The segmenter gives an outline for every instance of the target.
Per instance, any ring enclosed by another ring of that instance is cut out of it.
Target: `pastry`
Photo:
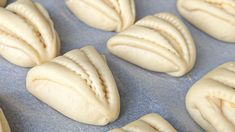
[[[201,30],[212,36],[217,39],[220,40],[227,42],[235,42],[235,1],[233,0],[178,0],[177,4],[179,12],[183,16],[190,22]]]
[[[186,103],[187,109],[190,114],[195,121],[203,128],[208,132],[234,132],[235,128],[235,117],[234,119],[235,113],[235,62],[230,62],[220,66],[207,74],[200,80],[195,84],[192,87],[189,91],[186,97]]]
[[[168,13],[160,13],[153,16],[149,16],[145,17],[137,22],[137,23],[126,30],[111,38],[108,42],[107,46],[110,52],[119,57],[123,59],[139,66],[145,69],[158,72],[163,72],[169,74],[173,76],[182,76],[191,70],[195,64],[196,54],[194,42],[190,33],[187,28],[182,21],[172,14]]]
[[[120,102],[118,90],[115,81],[104,57],[100,54],[91,46],[88,46],[83,48],[73,50],[65,54],[54,59],[49,62],[35,67],[30,70],[27,76],[27,87],[28,91],[41,100],[66,116],[77,121],[84,123],[96,125],[105,125],[117,119],[119,114],[120,108]]]
[[[9,5],[5,8],[0,8],[0,53],[4,58],[10,62],[19,66],[26,67],[31,67],[45,62],[55,57],[59,54],[60,44],[59,38],[54,28],[54,25],[48,14],[46,10],[43,6],[38,3],[34,3],[30,0],[17,0],[17,1]]]
[[[0,132],[11,132],[10,128],[7,121],[1,108],[0,109]]]
[[[71,11],[82,21],[92,27],[108,31],[116,31],[118,32],[123,30],[127,28],[132,25],[135,21],[136,14],[135,11],[135,4],[134,0],[65,0],[66,4]]]
[[[111,130],[110,132],[176,132],[176,130],[163,118],[160,115],[153,113],[146,115],[135,121],[121,128]]]
[[[7,1],[5,0],[0,0],[0,6],[4,6],[5,5]]]

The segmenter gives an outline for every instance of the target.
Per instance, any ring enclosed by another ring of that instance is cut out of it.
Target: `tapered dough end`
[[[114,121],[118,118],[120,110],[120,99],[116,85],[111,73],[102,55],[97,52],[93,47],[89,46],[81,49],[72,50],[64,55],[56,58],[49,62],[35,67],[30,70],[27,76],[26,83],[27,88],[29,92],[42,101],[61,113],[68,117],[72,119],[83,123],[102,126]]]
[[[0,0],[0,7],[3,6],[1,7],[5,6],[5,5],[7,1],[8,0]]]
[[[2,110],[0,107],[0,132],[11,132],[9,125]]]
[[[165,132],[176,132],[175,128],[170,124],[163,118],[160,115],[153,113],[149,114],[148,114],[135,121],[132,122],[121,128],[114,129],[109,131],[110,132],[124,132],[128,131],[133,132],[160,132],[158,131]]]

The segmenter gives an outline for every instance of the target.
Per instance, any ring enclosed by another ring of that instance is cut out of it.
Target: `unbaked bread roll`
[[[73,50],[65,54],[54,59],[47,63],[37,66],[30,70],[27,76],[27,87],[28,91],[41,100],[58,111],[70,118],[80,122],[89,124],[98,125],[105,125],[108,123],[112,122],[118,118],[120,109],[120,103],[119,94],[116,85],[115,81],[104,57],[100,54],[91,46],[89,46],[79,49]]]
[[[7,121],[1,108],[0,109],[0,132],[11,132],[10,128]]]
[[[116,31],[118,32],[123,30],[127,28],[132,25],[135,21],[136,14],[135,11],[135,4],[134,0],[65,0],[67,5],[72,12],[82,21],[92,27],[94,27],[102,30],[111,31]]]
[[[6,9],[0,7],[0,54],[7,60],[16,65],[24,67],[31,67],[45,62],[57,56],[59,52],[60,47],[60,43],[59,38],[54,28],[54,25],[48,14],[46,10],[43,6],[37,3],[34,3],[30,0],[17,0],[17,1],[7,6]]]
[[[220,66],[207,74],[200,80],[195,84],[192,87],[189,91],[186,98],[186,104],[188,112],[189,112],[194,120],[203,128],[208,132],[234,132],[235,130],[235,74],[235,62],[230,62]]]
[[[5,6],[5,5],[7,1],[8,0],[0,0],[0,6]]]
[[[135,121],[121,128],[111,130],[110,132],[176,132],[175,128],[174,128],[163,118],[160,115],[153,113],[146,115]]]
[[[181,76],[185,74],[191,70],[195,64],[196,54],[194,42],[190,33],[187,28],[182,21],[172,14],[168,13],[160,13],[153,16],[148,16],[142,19],[132,26],[126,30],[111,38],[108,42],[107,46],[110,52],[119,57],[123,59],[139,66],[145,69],[158,72],[164,72],[173,76]]]
[[[221,40],[227,42],[235,42],[235,1],[233,0],[178,0],[178,9],[181,14],[182,15],[189,21],[197,27],[208,34],[219,40]]]

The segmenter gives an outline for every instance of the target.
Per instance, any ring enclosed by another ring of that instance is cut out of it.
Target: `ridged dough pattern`
[[[166,120],[159,115],[154,113],[152,113],[147,115],[146,115],[135,121],[121,128],[114,129],[108,132],[176,132],[175,128],[170,125]]]
[[[118,32],[123,30],[127,28],[132,25],[135,21],[136,14],[135,9],[135,1],[133,0],[65,0],[67,5],[72,12],[82,21],[92,27],[94,27],[102,30],[111,31],[116,31]]]
[[[9,5],[5,8],[0,8],[0,54],[7,60],[14,64],[24,67],[31,67],[45,62],[55,57],[59,54],[60,46],[60,41],[58,36],[54,28],[54,25],[48,14],[46,10],[43,6],[38,3],[34,3],[30,0],[17,0],[17,1]]]
[[[235,1],[233,0],[178,0],[177,6],[180,13],[183,16],[189,21],[197,27],[208,34],[219,40],[225,41],[226,42],[230,42],[234,43],[235,41],[235,36],[234,38],[235,30]]]
[[[8,0],[0,0],[0,6],[5,6],[5,5],[7,1]]]
[[[222,65],[210,72],[195,84],[192,87],[189,91],[186,98],[186,104],[188,112],[190,113],[192,117],[201,127],[205,129],[205,131],[212,132],[234,132],[235,128],[235,117],[234,119],[235,113],[235,62],[229,62]]]
[[[27,76],[27,87],[28,91],[41,100],[58,111],[70,118],[80,122],[89,124],[98,125],[105,125],[117,119],[119,114],[120,108],[120,103],[119,94],[116,85],[115,81],[109,68],[104,57],[100,54],[91,46],[89,46],[82,48],[73,50],[65,54],[54,59],[47,63],[37,66],[30,70]]]
[[[11,132],[10,128],[4,114],[1,108],[0,109],[0,132]]]
[[[149,16],[145,17],[137,22],[137,23],[126,30],[111,38],[108,42],[107,46],[110,52],[119,57],[123,59],[139,66],[145,69],[158,72],[164,72],[173,76],[182,76],[188,72],[192,69],[195,63],[196,57],[196,51],[194,42],[190,33],[184,23],[174,15],[169,13],[160,13],[153,16]]]

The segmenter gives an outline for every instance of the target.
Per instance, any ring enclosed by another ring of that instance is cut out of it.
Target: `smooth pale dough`
[[[89,46],[82,48],[73,50],[65,54],[54,59],[47,63],[37,66],[30,70],[27,76],[27,87],[28,91],[38,98],[66,116],[77,121],[84,123],[96,125],[105,125],[117,119],[119,115],[120,109],[120,99],[117,87],[115,81],[111,72],[104,57],[100,54],[91,46]]]
[[[221,40],[227,42],[235,42],[235,1],[233,0],[178,0],[177,6],[180,13],[183,16],[189,21],[197,27],[208,34],[219,40]]]
[[[5,6],[5,5],[7,1],[8,0],[0,0],[0,6]]]
[[[26,67],[31,67],[45,62],[55,57],[59,54],[60,46],[60,41],[58,36],[54,28],[54,24],[50,18],[48,13],[44,7],[38,3],[34,3],[30,0],[17,0],[17,1],[9,5],[5,8],[0,8],[0,53],[4,58],[10,62],[19,66]]]
[[[94,27],[102,30],[111,31],[116,31],[118,32],[123,30],[127,28],[132,25],[135,21],[136,14],[135,9],[135,1],[133,0],[65,0],[66,3],[69,9],[82,21],[92,27]]]
[[[121,127],[123,128],[114,129],[108,132],[176,132],[175,128],[174,128],[163,118],[160,115],[153,113],[146,115],[135,121],[126,125],[127,126]]]
[[[158,72],[164,72],[173,76],[182,76],[188,72],[192,69],[195,63],[196,57],[196,51],[194,42],[190,33],[184,23],[174,15],[169,13],[160,13],[153,16],[149,16],[145,17],[137,22],[137,23],[126,30],[113,37],[108,41],[107,46],[110,52],[119,57],[123,59],[139,66],[145,69]]]
[[[200,80],[195,84],[192,87],[189,91],[186,97],[186,104],[188,112],[189,112],[194,120],[203,128],[208,132],[234,132],[235,130],[235,74],[235,62],[230,62],[220,66],[207,74]]]
[[[10,128],[7,121],[1,108],[0,109],[0,132],[11,132]]]

